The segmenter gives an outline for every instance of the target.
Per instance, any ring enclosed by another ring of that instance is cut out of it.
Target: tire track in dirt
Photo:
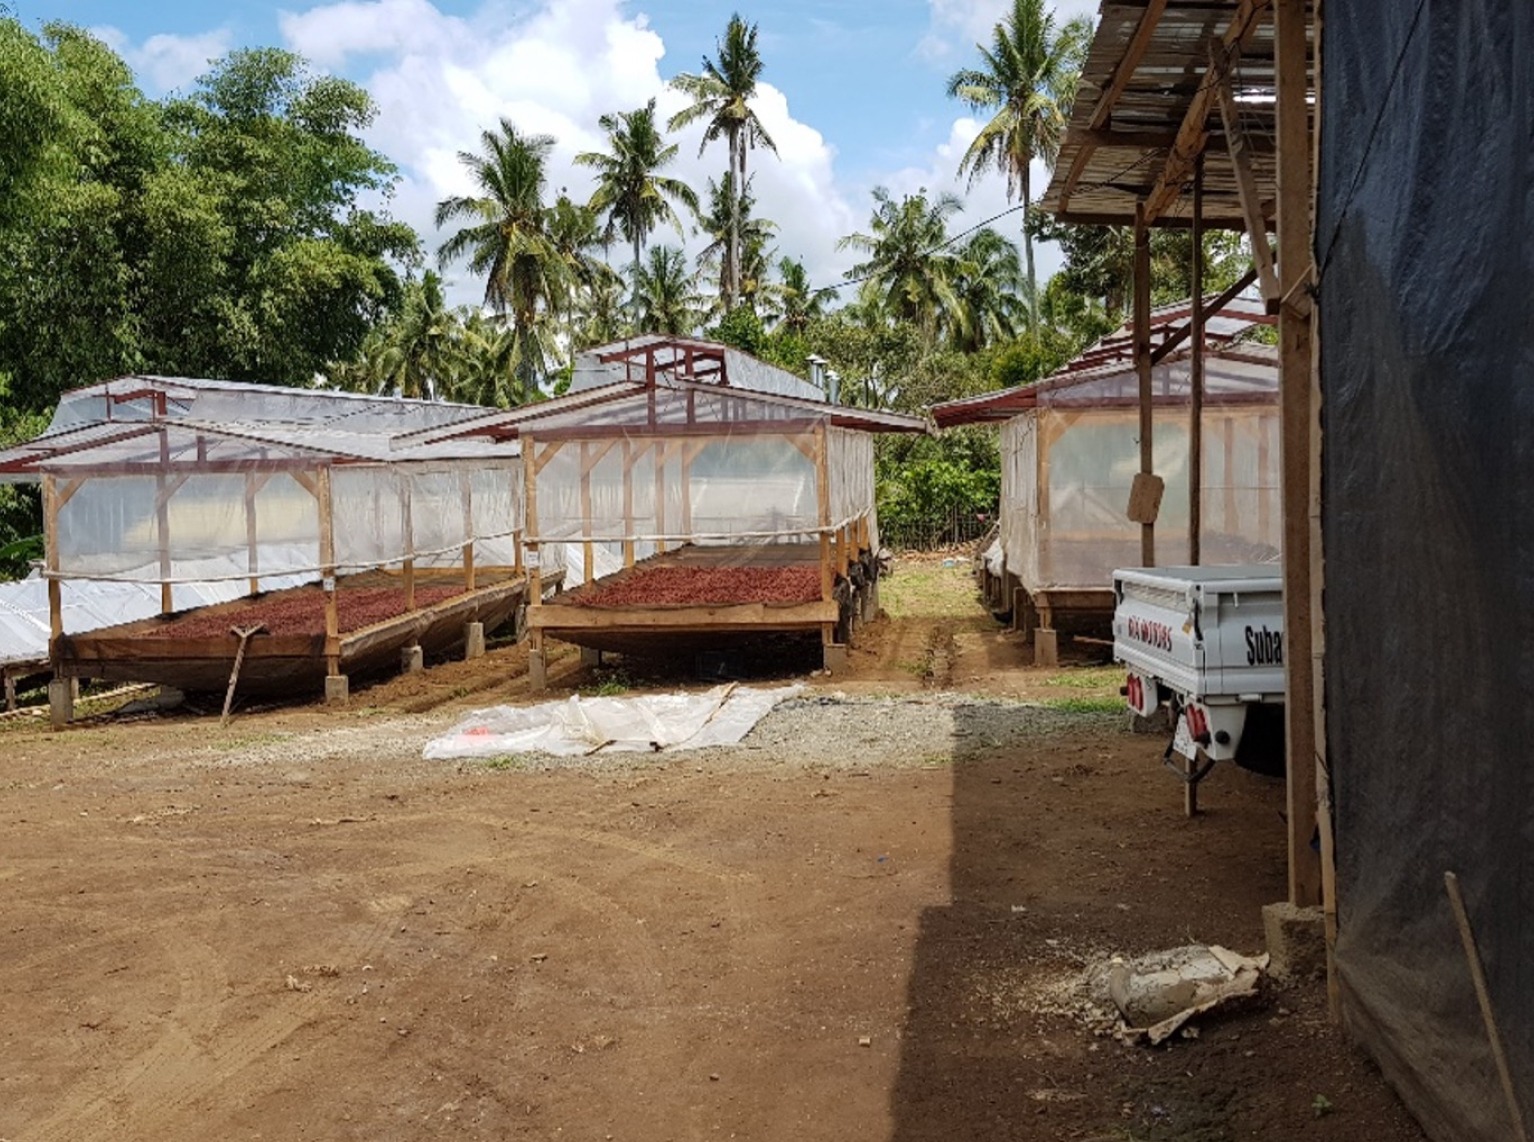
[[[274,1006],[253,1022],[226,1033],[219,1030],[218,1019],[224,1005],[219,995],[207,989],[206,978],[223,978],[222,962],[212,948],[207,949],[208,962],[185,964],[192,969],[180,976],[191,990],[190,999],[180,998],[172,1014],[173,1029],[105,1079],[91,1095],[76,1099],[42,1122],[28,1126],[18,1135],[17,1142],[72,1142],[90,1139],[117,1142],[123,1137],[161,1138],[187,1135],[170,1127],[193,1103],[217,1090],[220,1102],[227,1104],[237,1100],[239,1089],[228,1082],[257,1059],[313,1020],[330,996],[320,991],[280,993]],[[388,912],[356,938],[337,949],[344,958],[367,959],[398,922],[398,913]],[[210,1042],[201,1044],[183,1030],[188,1022],[199,1028],[210,1016],[213,1024],[204,1031]],[[270,1069],[262,1074],[269,1084],[277,1078]],[[182,1016],[187,1007],[200,1014]]]
[[[228,980],[225,961],[210,945],[187,938],[170,918],[153,932],[181,987],[161,1035],[142,1049],[47,1118],[23,1127],[16,1142],[65,1142],[191,1136],[208,1123],[196,1107],[209,1098],[230,1107],[281,1084],[290,1064],[285,1060],[253,1072],[251,1065],[343,1001],[332,989],[275,993],[269,1010],[245,1024],[226,1028]],[[328,955],[339,962],[368,962],[422,897],[430,895],[445,871],[470,867],[488,880],[489,894],[503,899],[532,879],[547,893],[543,907],[575,909],[603,923],[614,937],[604,958],[624,979],[617,991],[629,998],[631,1011],[663,1008],[667,964],[649,927],[621,899],[557,870],[546,857],[507,852],[518,837],[533,836],[627,852],[643,865],[668,866],[715,884],[737,884],[753,878],[670,848],[599,830],[520,824],[509,837],[502,818],[478,815],[457,820],[477,827],[475,834],[444,845],[439,838],[406,845],[420,857],[390,864],[380,892],[353,894],[378,918],[355,938],[338,943]],[[688,1066],[695,1048],[683,1035],[650,1025],[645,1051],[661,1071]],[[474,900],[441,898],[430,915],[438,926],[461,927],[473,919]],[[123,927],[90,940],[94,945],[145,933],[144,927]],[[379,840],[360,828],[346,839],[345,848],[368,847]],[[376,825],[392,829],[433,819],[423,814],[416,819],[381,819]],[[732,888],[721,902],[731,914],[742,914]]]

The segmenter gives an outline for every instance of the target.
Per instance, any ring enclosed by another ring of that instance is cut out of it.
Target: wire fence
[[[893,551],[933,551],[974,544],[982,538],[994,523],[994,517],[988,513],[965,512],[957,509],[945,515],[890,522],[880,521],[879,530],[882,544]]]

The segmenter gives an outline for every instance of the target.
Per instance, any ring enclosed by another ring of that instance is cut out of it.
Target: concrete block
[[[536,650],[529,653],[529,679],[531,690],[540,691],[547,689],[547,677],[545,656],[543,650]]]
[[[1059,662],[1058,653],[1058,639],[1056,630],[1041,627],[1033,631],[1034,655],[1034,664],[1038,666],[1057,666]]]
[[[330,705],[346,705],[349,701],[349,678],[344,675],[328,675],[325,680],[325,704]]]
[[[401,669],[403,673],[416,673],[422,671],[424,667],[424,656],[422,647],[418,645],[402,647],[401,656]]]
[[[1263,906],[1262,913],[1267,948],[1270,958],[1269,972],[1276,979],[1283,981],[1303,981],[1324,977],[1326,970],[1324,914],[1318,907],[1298,907],[1288,902]]]
[[[51,724],[54,729],[61,729],[74,719],[74,702],[77,685],[75,679],[52,679],[48,684],[48,694]]]
[[[601,666],[603,660],[601,650],[584,646],[580,648],[580,660],[583,666]]]
[[[848,667],[848,649],[845,644],[827,643],[823,645],[823,665],[826,670],[833,672],[844,670]]]
[[[472,622],[465,625],[465,661],[485,656],[485,636],[483,622]]]

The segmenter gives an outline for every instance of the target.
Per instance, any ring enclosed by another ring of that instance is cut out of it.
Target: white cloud
[[[110,26],[98,26],[88,30],[120,55],[153,94],[189,87],[192,81],[206,72],[210,61],[227,53],[233,45],[233,37],[227,28],[193,35],[155,34],[137,45],[120,29]]]
[[[445,15],[427,0],[341,0],[296,13],[284,12],[278,21],[286,44],[319,64],[341,69],[367,58],[375,68],[364,81],[380,107],[369,141],[400,164],[402,179],[393,203],[396,213],[421,231],[431,252],[440,242],[430,219],[436,200],[471,190],[456,153],[478,149],[479,134],[505,116],[524,132],[551,134],[557,141],[549,166],[550,191],[567,188],[573,197],[584,200],[592,188],[590,172],[573,164],[576,153],[605,146],[596,120],[605,113],[635,108],[654,97],[662,121],[684,105],[684,97],[668,88],[660,67],[666,45],[642,15],[624,15],[621,0],[544,0],[530,12],[515,17],[491,3],[466,19]],[[817,130],[794,117],[782,90],[763,84],[755,104],[779,154],[756,150],[749,161],[759,213],[778,222],[778,250],[804,259],[814,280],[834,281],[850,260],[834,250],[837,238],[855,228],[856,215],[835,184],[834,150]],[[680,154],[670,171],[702,192],[708,177],[719,178],[726,160],[721,142],[699,155],[702,126],[696,125],[676,138]],[[473,301],[481,287],[458,271],[451,287],[455,301]],[[674,230],[653,234],[651,242],[679,242]],[[703,240],[689,234],[686,245],[695,253]]]
[[[923,56],[935,62],[963,66],[976,44],[989,44],[995,26],[1011,7],[1011,0],[928,0],[930,12],[930,28],[917,49]],[[1098,0],[1046,0],[1046,5],[1060,24],[1079,15],[1096,24],[1099,8]]]

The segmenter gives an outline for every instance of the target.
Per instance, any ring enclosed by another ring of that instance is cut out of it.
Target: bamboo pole
[[[170,580],[172,576],[168,533],[169,529],[169,517],[168,504],[170,493],[167,488],[166,477],[169,461],[169,445],[167,431],[162,427],[159,431],[159,446],[160,462],[156,476],[156,502],[157,540],[160,574],[161,614],[171,614],[174,610],[173,590]]]

